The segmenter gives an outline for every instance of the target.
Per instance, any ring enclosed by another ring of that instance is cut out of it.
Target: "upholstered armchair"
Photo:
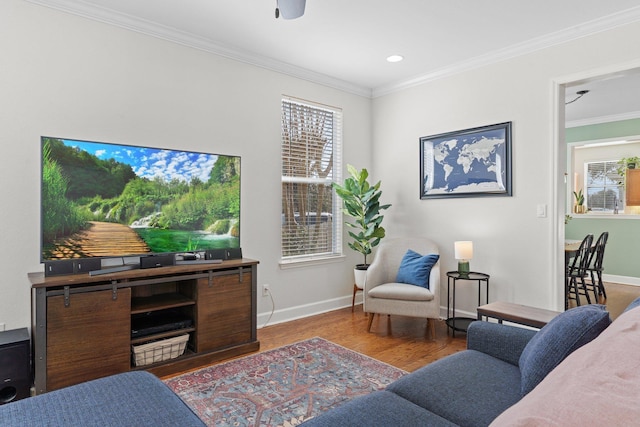
[[[370,331],[375,314],[399,315],[429,319],[427,325],[433,339],[435,335],[435,320],[440,319],[440,264],[437,260],[431,268],[430,273],[426,271],[428,278],[428,283],[413,284],[405,283],[398,283],[397,279],[401,279],[398,275],[399,269],[407,251],[411,250],[424,257],[433,254],[432,260],[439,258],[439,251],[437,245],[432,241],[426,238],[387,238],[380,244],[374,260],[368,268],[364,288],[364,311],[369,314],[368,330]]]

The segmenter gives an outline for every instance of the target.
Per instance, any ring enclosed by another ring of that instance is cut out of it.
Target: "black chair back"
[[[577,306],[581,305],[580,299],[580,295],[584,295],[587,301],[587,305],[591,303],[584,279],[591,260],[591,249],[593,241],[593,234],[588,234],[582,241],[575,255],[567,269],[565,281],[565,309],[569,308],[569,300],[574,298]]]
[[[608,232],[603,232],[598,238],[596,242],[592,257],[592,261],[589,263],[590,269],[601,270],[602,268],[603,261],[605,249],[608,238]]]
[[[588,285],[593,291],[597,302],[600,295],[606,299],[606,292],[602,278],[603,268],[603,262],[606,244],[608,239],[608,232],[603,232],[597,239],[594,250],[592,252],[591,258],[587,269],[590,275],[590,282]]]
[[[593,234],[588,234],[582,241],[577,252],[571,261],[567,272],[569,276],[584,276],[586,270],[589,266],[591,259],[591,248],[593,241]]]

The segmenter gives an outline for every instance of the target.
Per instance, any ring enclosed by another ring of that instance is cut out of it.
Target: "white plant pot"
[[[364,287],[366,276],[367,270],[354,269],[355,284],[358,288],[363,289]]]

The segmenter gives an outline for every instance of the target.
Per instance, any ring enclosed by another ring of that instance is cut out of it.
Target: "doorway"
[[[555,204],[552,208],[554,223],[552,240],[556,242],[552,255],[552,266],[557,285],[553,303],[557,310],[561,310],[564,305],[564,261],[565,215],[569,214],[571,206],[570,199],[573,193],[573,180],[568,176],[567,145],[566,135],[568,127],[584,126],[588,130],[590,124],[609,122],[631,119],[640,119],[640,60],[634,62],[578,74],[555,80],[553,86],[555,103],[554,110],[554,139],[553,144],[555,180],[553,200]],[[620,93],[620,87],[627,88]]]

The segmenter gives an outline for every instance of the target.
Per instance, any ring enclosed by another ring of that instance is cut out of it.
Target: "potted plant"
[[[576,203],[575,210],[574,208],[575,213],[584,213],[584,207],[583,205],[584,201],[584,197],[583,192],[584,191],[580,190],[578,192],[574,191],[573,193]]]
[[[626,174],[626,169],[635,169],[640,162],[640,157],[632,156],[633,157],[624,158],[620,159],[617,163],[618,165],[617,169],[617,173],[623,178]]]
[[[352,218],[352,222],[345,223],[355,231],[349,231],[349,235],[353,241],[348,243],[351,249],[363,255],[363,263],[356,265],[356,285],[362,289],[366,271],[368,267],[367,256],[371,254],[373,247],[377,246],[385,235],[385,230],[381,225],[383,218],[381,211],[389,208],[391,204],[380,205],[380,197],[382,193],[380,189],[381,181],[372,186],[368,181],[368,171],[364,168],[359,171],[351,165],[347,165],[347,170],[350,176],[346,178],[343,185],[332,183],[336,193],[343,201],[343,213]]]

